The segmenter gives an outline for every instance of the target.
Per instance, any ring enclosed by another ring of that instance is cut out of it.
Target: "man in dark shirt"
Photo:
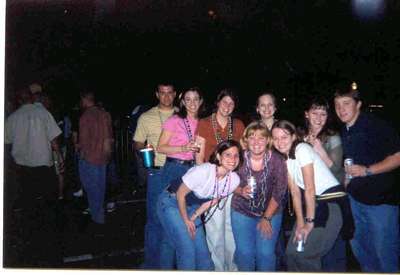
[[[351,90],[337,90],[334,97],[335,109],[339,118],[345,125],[341,132],[343,148],[345,158],[353,158],[354,165],[345,167],[347,174],[352,177],[347,184],[347,190],[349,194],[355,225],[355,232],[354,237],[351,241],[352,250],[360,264],[362,271],[367,272],[395,272],[399,270],[398,263],[399,239],[399,212],[398,201],[394,175],[394,170],[400,166],[400,140],[397,133],[383,121],[371,115],[360,111],[362,102],[354,82]]]

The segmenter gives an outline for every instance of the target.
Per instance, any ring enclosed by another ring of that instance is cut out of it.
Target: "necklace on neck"
[[[182,119],[185,127],[186,133],[188,137],[188,138],[190,142],[193,138],[193,135],[190,125],[189,121],[187,117],[186,117]]]
[[[187,117],[186,117],[182,119],[183,121],[184,127],[185,125],[186,132],[189,142],[193,140],[194,140],[193,132],[192,132],[189,121]],[[195,160],[195,152],[192,153],[193,157],[193,160]]]
[[[264,211],[266,209],[259,209],[259,208],[264,206],[265,205],[267,189],[267,178],[269,171],[268,163],[271,156],[271,154],[266,152],[265,154],[264,152],[263,163],[263,169],[261,178],[261,182],[257,181],[256,194],[254,194],[254,198],[249,200],[249,204],[251,211],[258,215],[262,215],[261,214],[256,212],[260,211]],[[250,151],[246,151],[244,155],[245,162],[246,166],[246,174],[248,178],[252,176],[251,159],[251,155]]]
[[[221,133],[219,132],[217,122],[216,115],[214,112],[211,117],[211,122],[213,129],[214,135],[217,142],[217,144],[221,143],[223,140],[221,136]],[[231,116],[228,116],[228,133],[227,140],[232,140],[233,136],[233,125],[232,121]]]
[[[269,123],[272,125],[268,125],[268,123],[263,121],[262,119],[258,120],[263,124],[264,124],[266,128],[270,131],[271,131],[271,129],[275,121],[276,121],[275,118],[272,118],[272,123]]]
[[[218,166],[216,166],[215,173],[215,182],[212,195],[212,199],[217,199],[217,204],[216,204],[211,213],[210,211],[212,207],[210,206],[206,211],[204,215],[205,219],[204,220],[204,224],[209,221],[216,211],[217,209],[222,210],[225,206],[227,202],[227,198],[221,203],[222,198],[223,200],[223,194],[228,194],[231,184],[231,172],[228,172],[225,176],[225,181],[223,187],[224,188],[219,188],[218,171]]]

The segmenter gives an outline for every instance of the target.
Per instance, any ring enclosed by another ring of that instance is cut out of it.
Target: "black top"
[[[352,158],[355,164],[368,166],[381,161],[390,155],[400,152],[400,139],[397,132],[385,122],[369,114],[360,113],[354,125],[348,128],[346,126],[342,128],[341,134],[344,154],[344,158]],[[364,177],[358,177],[351,179],[350,183],[347,190],[354,199],[363,203],[372,205],[383,204],[394,204],[398,200],[399,192],[395,190],[396,186],[394,170],[390,172]]]

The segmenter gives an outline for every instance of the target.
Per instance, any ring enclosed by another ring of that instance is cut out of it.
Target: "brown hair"
[[[272,129],[278,128],[283,130],[291,135],[295,135],[296,138],[295,139],[289,151],[288,156],[284,156],[286,160],[287,158],[294,159],[295,159],[295,150],[298,144],[302,142],[301,141],[298,136],[296,129],[296,127],[290,122],[286,120],[277,120],[273,125],[271,129],[272,132],[274,130]]]

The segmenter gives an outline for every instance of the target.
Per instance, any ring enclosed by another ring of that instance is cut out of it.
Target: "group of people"
[[[213,112],[203,119],[204,97],[199,87],[188,88],[178,96],[178,107],[174,106],[176,91],[171,83],[158,84],[156,94],[159,104],[141,115],[133,138],[136,151],[151,146],[155,152],[154,166],[147,169],[147,182],[144,269],[161,269],[235,271],[276,271],[277,247],[284,237],[281,226],[285,211],[295,215],[295,223],[286,247],[286,263],[288,271],[346,271],[346,241],[350,241],[352,251],[364,272],[395,272],[399,270],[399,211],[394,179],[395,169],[400,166],[400,139],[398,133],[385,122],[361,111],[360,93],[354,85],[336,90],[333,102],[338,119],[344,124],[339,133],[330,127],[331,114],[328,101],[317,97],[304,109],[304,127],[297,127],[287,120],[277,120],[274,115],[277,109],[276,97],[271,93],[263,93],[258,97],[256,108],[259,117],[245,127],[244,123],[232,115],[238,100],[231,89],[223,89],[217,96]],[[344,165],[344,159],[352,159],[352,165]]]
[[[42,89],[40,85],[34,84],[16,92],[17,109],[6,118],[5,125],[5,142],[7,146],[6,154],[10,154],[16,172],[16,190],[7,194],[13,197],[8,201],[13,201],[13,211],[21,210],[26,230],[22,237],[26,242],[30,242],[33,221],[38,220],[39,227],[46,222],[54,222],[53,216],[58,214],[54,210],[56,206],[55,200],[64,200],[64,166],[66,155],[66,144],[62,140],[72,139],[74,154],[78,157],[80,181],[87,196],[91,220],[87,225],[91,229],[100,229],[105,222],[104,205],[106,181],[106,167],[111,158],[113,142],[114,139],[110,114],[96,104],[94,91],[86,90],[80,94],[80,102],[81,116],[74,127],[78,136],[72,136],[71,122],[66,126],[67,120],[63,120],[63,125],[53,117],[51,99]]]

